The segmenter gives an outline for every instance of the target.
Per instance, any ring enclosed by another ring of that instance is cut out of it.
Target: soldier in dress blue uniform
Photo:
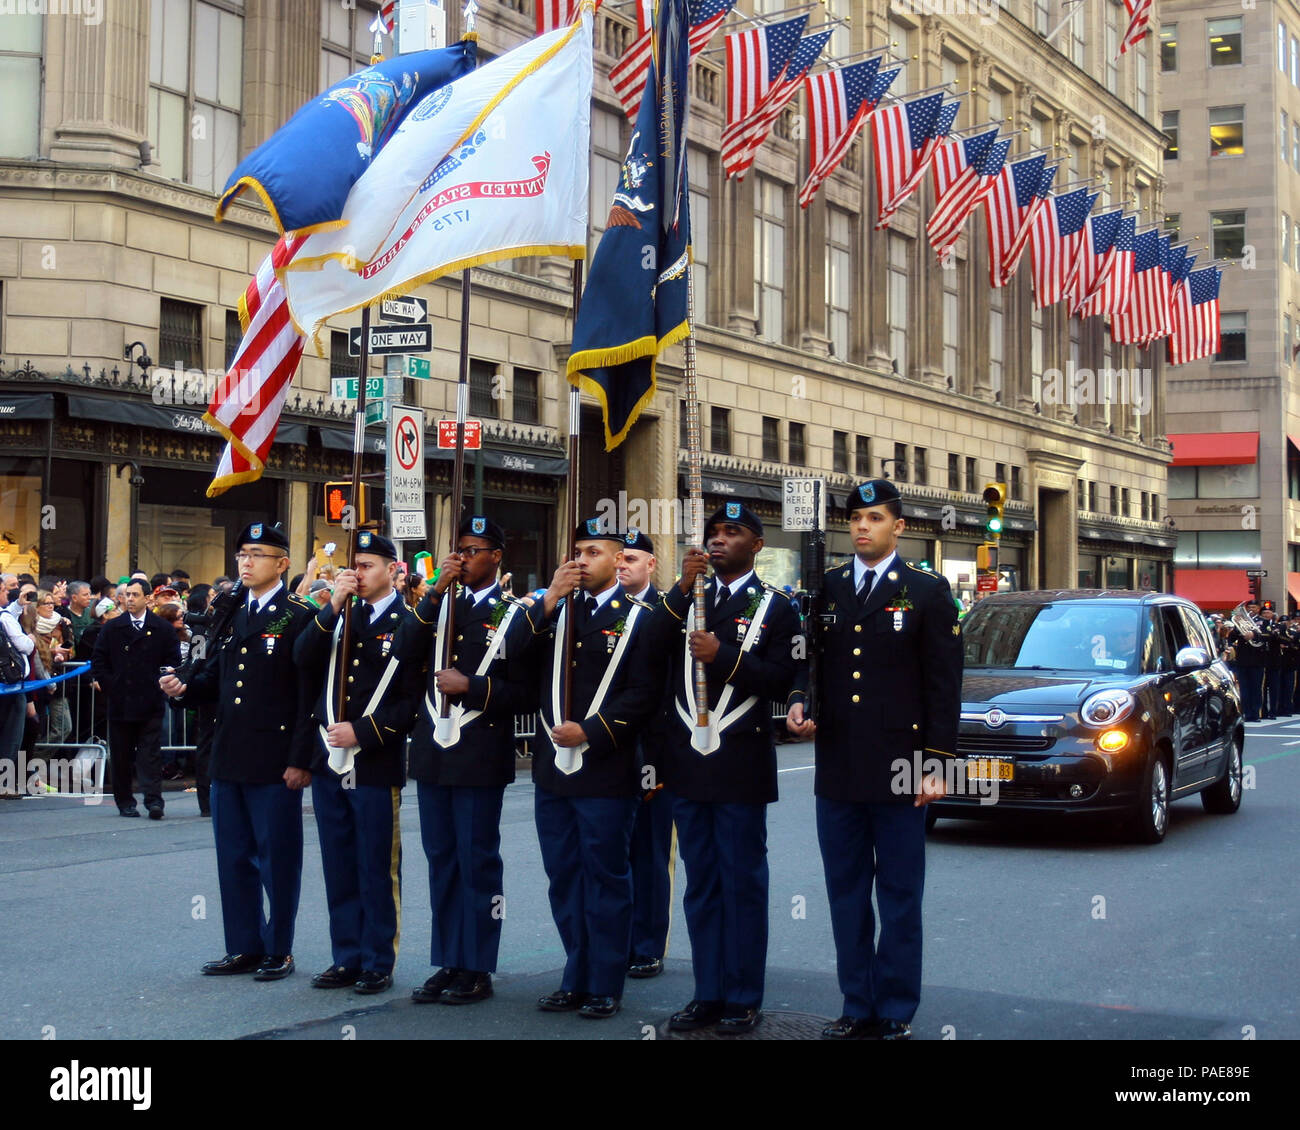
[[[315,686],[293,662],[294,643],[311,622],[316,606],[286,590],[284,579],[290,567],[288,539],[278,526],[262,522],[249,524],[235,540],[240,589],[224,598],[239,602],[228,623],[184,684],[173,674],[158,680],[165,693],[215,710],[210,796],[227,955],[202,967],[209,976],[254,973],[256,981],[279,980],[293,972],[292,946],[300,889],[303,851],[302,790],[311,783],[312,733],[309,717]],[[270,912],[264,914],[263,891]]]
[[[903,563],[895,548],[904,527],[900,494],[895,484],[883,479],[864,482],[848,497],[849,525],[856,555],[852,562],[826,571],[822,595],[820,718],[804,720],[806,665],[788,716],[788,727],[799,738],[816,737],[816,811],[845,1013],[823,1031],[831,1039],[907,1039],[920,995],[925,825],[924,805],[945,794],[943,766],[954,756],[960,710],[963,644],[948,581],[939,574]],[[873,883],[880,912],[880,941],[874,944]]]
[[[669,932],[676,848],[671,801],[659,780],[654,758],[670,735],[667,711],[672,709],[662,652],[651,657],[659,661],[660,705],[638,740],[642,796],[633,827],[630,853],[634,898],[628,977],[639,979],[652,978],[662,972]],[[657,563],[651,538],[633,526],[624,535],[617,566],[618,581],[627,594],[645,605],[656,608],[662,597],[650,579]]]
[[[357,993],[372,994],[389,989],[399,944],[401,860],[399,812],[404,777],[405,745],[424,688],[420,663],[402,661],[395,645],[398,632],[413,613],[395,590],[396,550],[391,540],[369,530],[358,533],[354,567],[338,573],[333,594],[295,645],[295,659],[307,669],[319,691],[313,716],[319,727],[314,750],[312,790],[329,910],[333,965],[311,981],[317,988],[353,987]],[[355,594],[349,655],[341,655],[341,609]],[[336,719],[338,664],[346,663],[346,721]]]
[[[627,967],[632,913],[632,883],[628,848],[640,792],[635,739],[658,704],[649,651],[652,610],[625,595],[615,576],[620,537],[600,518],[591,518],[576,529],[577,558],[560,565],[542,599],[531,605],[506,642],[514,657],[525,647],[530,689],[540,707],[533,764],[536,821],[553,914],[567,957],[560,988],[537,1001],[542,1011],[576,1011],[585,1018],[608,1018],[619,1010]],[[564,652],[564,619],[575,614],[571,694],[568,717],[561,717]]]
[[[793,641],[799,625],[789,598],[757,577],[753,561],[763,545],[763,522],[741,502],[728,502],[708,519],[704,549],[688,549],[679,581],[667,590],[657,613],[657,639],[670,655],[670,686],[674,695],[671,741],[666,741],[660,774],[674,802],[673,812],[687,883],[683,905],[691,940],[695,988],[694,999],[669,1019],[672,1030],[690,1030],[713,1026],[725,1034],[749,1031],[760,1021],[767,947],[768,883],[765,806],[777,799],[776,759],[770,718],[772,700],[787,702],[795,672]],[[693,672],[696,659],[705,663],[711,724],[707,732],[697,731]],[[693,581],[710,566],[715,570],[706,590],[706,623],[694,624]]]
[[[502,528],[484,515],[467,516],[459,526],[457,551],[443,559],[437,578],[403,628],[399,644],[404,657],[427,667],[427,684],[410,745],[409,774],[417,783],[422,840],[428,862],[432,921],[431,963],[439,969],[412,996],[417,1003],[469,1004],[491,997],[504,913],[499,822],[505,788],[515,778],[514,713],[527,708],[521,688],[510,680],[506,640],[516,619],[523,619],[523,605],[506,598],[497,579],[505,540]],[[454,581],[461,586],[455,599],[454,632],[448,665],[443,667],[447,590]],[[443,694],[450,700],[449,718],[439,727]]]

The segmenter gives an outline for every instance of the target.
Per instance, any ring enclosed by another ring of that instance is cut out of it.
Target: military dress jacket
[[[815,742],[815,792],[818,797],[846,802],[911,802],[915,795],[915,771],[910,769],[902,792],[895,763],[899,758],[912,765],[915,751],[922,751],[921,760],[955,757],[960,712],[963,650],[956,609],[947,580],[939,574],[907,565],[896,557],[885,576],[877,580],[863,606],[855,593],[853,561],[826,571],[821,606],[827,621],[820,630],[820,705]],[[802,663],[795,701],[804,702],[809,667]]]
[[[455,600],[455,632],[449,665],[468,676],[469,688],[464,694],[451,696],[451,703],[481,713],[462,725],[458,742],[444,749],[434,739],[434,717],[438,707],[436,673],[444,664],[437,646],[437,625],[444,596],[431,586],[412,616],[403,624],[398,643],[403,658],[420,665],[425,672],[425,683],[409,748],[409,774],[412,779],[432,785],[502,787],[515,779],[514,714],[528,710],[529,695],[517,679],[511,680],[512,661],[504,641],[483,674],[476,674],[513,606],[510,624],[524,620],[524,607],[507,599],[497,584],[477,604],[465,589]]]
[[[172,625],[153,613],[146,610],[142,629],[135,629],[128,613],[123,613],[104,624],[96,639],[91,661],[91,675],[99,684],[107,706],[107,718],[116,721],[139,721],[159,716],[164,712],[168,698],[158,686],[162,666],[180,666],[181,660],[178,635]]]
[[[669,664],[669,687],[671,695],[670,737],[657,761],[664,785],[675,794],[695,802],[768,804],[777,800],[776,756],[773,741],[772,703],[788,701],[795,675],[794,639],[798,632],[798,617],[788,598],[778,590],[761,582],[755,573],[745,588],[716,606],[717,580],[711,577],[705,590],[706,629],[720,640],[716,658],[706,666],[709,708],[716,714],[726,688],[731,687],[727,713],[753,696],[757,698],[721,732],[719,748],[706,756],[690,745],[695,721],[693,662],[688,653],[687,626],[694,595],[684,594],[676,583],[667,589],[657,612],[657,642]],[[742,642],[767,597],[771,595],[751,648],[742,651]]]
[[[281,588],[260,612],[250,615],[247,604],[235,613],[224,639],[212,641],[211,649],[189,678],[182,705],[216,704],[210,776],[215,779],[245,784],[271,784],[281,781],[286,768],[310,769],[313,754],[312,737],[315,732],[309,717],[316,685],[294,661],[294,643],[311,625],[317,607],[311,602]]]
[[[621,797],[640,796],[636,741],[658,704],[650,650],[653,610],[618,591],[590,618],[581,613],[574,634],[570,720],[579,722],[587,738],[581,768],[567,775],[556,766],[556,750],[550,736],[551,725],[565,720],[553,717],[558,664],[562,663],[563,642],[557,631],[565,599],[558,602],[552,616],[546,616],[542,599],[530,606],[524,617],[517,617],[507,644],[512,656],[520,656],[528,708],[538,710],[533,756],[533,780],[537,785],[560,796]],[[604,698],[596,710],[590,709],[610,664],[618,661]],[[639,608],[629,629],[633,608]],[[618,652],[624,634],[627,642]]]
[[[401,659],[396,643],[401,627],[414,615],[399,595],[371,622],[362,626],[359,614],[360,600],[354,609],[346,679],[346,720],[352,723],[359,747],[354,766],[356,784],[362,786],[402,787],[405,779],[405,747],[424,688],[423,672],[419,662]],[[303,666],[315,689],[312,718],[318,727],[325,726],[332,715],[332,698],[336,694],[337,666],[332,681],[329,676],[332,653],[340,663],[341,640],[336,640],[336,624],[340,618],[328,601],[299,637],[294,650],[295,660]],[[329,749],[317,728],[313,748],[312,772],[334,773],[328,766]],[[391,663],[396,663],[386,689],[373,710],[369,706]]]

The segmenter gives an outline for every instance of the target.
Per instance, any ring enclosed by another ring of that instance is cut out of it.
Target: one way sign
[[[427,322],[408,326],[370,328],[369,351],[370,355],[430,352],[432,345],[431,324]],[[360,356],[361,327],[353,327],[349,332],[349,356]]]

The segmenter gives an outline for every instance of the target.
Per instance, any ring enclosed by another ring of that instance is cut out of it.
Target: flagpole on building
[[[577,558],[576,533],[579,520],[578,503],[579,446],[581,415],[580,389],[571,383],[569,391],[569,426],[568,449],[569,467],[567,505],[567,522],[568,552],[566,560],[572,561]],[[575,618],[574,600],[570,599],[565,621],[563,644],[563,668],[561,710],[557,725],[569,720],[572,697],[572,682]],[[572,300],[573,324],[576,329],[583,285],[583,259],[574,259],[572,266]]]
[[[358,390],[354,427],[354,445],[351,481],[351,498],[353,510],[349,550],[349,567],[355,570],[362,511],[362,472],[365,432],[366,387],[369,357],[370,306],[363,306],[359,351]],[[350,651],[353,601],[349,600],[344,603],[340,657],[336,693],[335,719],[339,722],[346,721],[347,678],[350,667],[348,660]]]

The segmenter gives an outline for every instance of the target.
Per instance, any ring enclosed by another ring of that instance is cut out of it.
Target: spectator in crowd
[[[22,627],[32,639],[35,646],[30,662],[30,678],[42,680],[58,675],[64,662],[71,654],[71,640],[65,647],[63,618],[57,614],[55,598],[49,590],[38,590],[36,598],[28,603],[22,614]],[[25,748],[32,755],[36,743],[42,740],[57,744],[63,742],[71,730],[71,718],[61,683],[35,689],[27,696]]]
[[[21,610],[16,604],[18,593],[18,584],[17,577],[11,573],[0,573],[0,594],[4,597],[0,602],[0,610],[8,611],[12,615],[17,615]]]
[[[0,798],[11,799],[21,796],[21,791],[7,786],[4,780],[17,782],[17,752],[22,741],[26,711],[26,697],[19,693],[0,694],[0,776]],[[30,670],[28,657],[36,650],[34,640],[23,631],[17,615],[16,603],[17,579],[13,574],[0,574],[0,630],[5,636],[8,650],[14,653],[25,678]]]
[[[157,684],[161,667],[176,667],[181,662],[177,633],[167,622],[147,610],[147,581],[133,579],[126,588],[126,615],[105,624],[96,641],[91,667],[98,688],[107,696],[109,741],[114,795],[121,816],[138,816],[131,778],[134,763],[150,819],[162,819],[164,812],[161,784],[160,736],[166,698]]]
[[[418,607],[428,588],[427,581],[420,573],[408,573],[404,580],[404,594],[406,602],[412,610]]]
[[[94,598],[90,584],[82,581],[73,581],[67,585],[68,603],[68,617],[71,623],[74,644],[79,643],[85,631],[95,620],[92,604]]]
[[[171,578],[167,573],[155,573],[149,580],[151,590],[156,593],[159,589],[171,587]]]
[[[92,603],[97,605],[99,600],[105,597],[113,598],[116,590],[116,584],[109,578],[101,574],[91,579],[89,585],[93,598]]]

